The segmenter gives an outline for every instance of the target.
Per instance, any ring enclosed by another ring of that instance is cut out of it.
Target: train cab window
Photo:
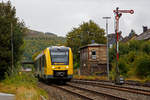
[[[60,65],[58,64],[64,65],[68,65],[69,63],[69,50],[50,50],[51,59],[52,63],[52,65]]]
[[[91,58],[92,56],[92,59],[96,59],[96,51],[94,49],[92,52]]]

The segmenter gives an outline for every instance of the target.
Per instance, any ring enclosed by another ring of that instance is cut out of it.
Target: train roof
[[[70,48],[71,47],[59,46],[50,46],[52,47],[48,47],[50,51],[51,50],[59,50],[57,49],[64,50],[69,50]],[[44,50],[46,50],[48,48],[45,49],[38,54],[34,59],[35,60],[39,59],[40,57],[44,55]]]
[[[36,60],[42,56],[44,55],[43,51],[37,55],[34,59],[35,60]]]
[[[80,47],[80,49],[86,48],[89,47],[95,47],[106,46],[106,44],[102,44],[94,43],[93,44],[89,44],[85,46]]]
[[[48,48],[51,50],[58,50],[56,49],[65,50],[69,50],[70,47],[60,46],[52,46]]]

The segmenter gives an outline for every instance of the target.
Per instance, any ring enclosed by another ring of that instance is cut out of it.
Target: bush
[[[129,70],[128,64],[127,63],[127,59],[124,58],[126,57],[121,57],[119,60],[118,64],[120,75],[125,76],[123,77],[128,77],[127,74],[127,73]],[[114,62],[116,61],[112,62],[112,69],[110,73],[111,80],[112,79],[114,79],[116,75],[116,62]]]
[[[148,53],[146,54],[150,54],[150,42],[149,41],[144,43],[143,43],[141,47],[143,52]]]
[[[128,70],[127,60],[126,62],[125,58],[121,57],[123,58],[120,58],[118,63],[120,74],[124,76],[127,76],[127,73],[129,69]]]
[[[75,62],[74,65],[74,69],[76,69],[80,68],[80,63],[79,62]]]
[[[7,93],[15,94],[15,96],[16,100],[41,100],[41,95],[45,97],[47,99],[45,100],[49,100],[48,98],[48,94],[46,93],[47,92],[37,86],[38,81],[37,80],[33,75],[33,73],[31,72],[27,72],[29,73],[25,72],[27,73],[17,74],[18,73],[11,75],[13,76],[10,76],[6,75],[5,78],[6,76],[5,80],[2,81],[0,85],[0,92]]]
[[[129,52],[129,44],[125,43],[120,43],[119,46],[119,54],[122,55],[130,53]]]
[[[140,55],[142,56],[138,56],[135,62],[136,70],[135,71],[137,72],[135,72],[138,77],[143,78],[148,77],[150,74],[150,56],[148,55]]]
[[[14,74],[10,76],[6,75],[6,79],[2,81],[4,82],[4,83],[9,85],[10,84],[16,85],[19,86],[26,85],[24,86],[33,85],[37,85],[37,81],[38,81],[31,72],[27,73]]]
[[[119,56],[119,61],[118,65],[120,70],[120,74],[124,76],[129,78],[133,77],[137,77],[145,80],[145,79],[149,80],[150,72],[150,54],[149,56],[150,52],[150,42],[148,41],[142,41],[132,40],[132,41],[125,43],[120,43],[119,48],[120,51],[119,52],[120,58]],[[110,62],[112,66],[116,66],[116,52],[115,52],[116,50],[114,46],[110,51]],[[114,77],[116,73],[115,71],[115,67],[113,67],[111,71],[112,78]]]
[[[141,47],[141,44],[144,42],[142,41],[133,40],[129,42],[129,51],[139,51]]]
[[[114,45],[113,48],[109,49],[109,62],[113,62],[114,60],[115,58],[116,60],[116,50]]]
[[[127,55],[128,63],[130,64],[134,62],[136,57],[137,52],[133,51],[130,51]]]
[[[128,54],[124,55],[126,57],[123,57],[127,59],[126,64],[127,62],[128,72],[126,73],[128,77],[130,76],[131,77],[135,75],[135,70],[136,66],[134,64],[135,60],[138,55],[138,52],[134,51],[130,51]]]

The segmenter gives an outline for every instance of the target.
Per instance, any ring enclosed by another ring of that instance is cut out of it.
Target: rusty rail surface
[[[129,85],[140,86],[146,87],[150,87],[150,82],[142,83],[139,81],[130,80],[126,80],[125,83],[125,84]],[[84,79],[72,79],[75,80],[82,80],[91,81],[104,82],[114,83],[114,81],[113,80],[107,81],[109,80],[98,80]]]
[[[127,100],[125,98],[118,96],[116,96],[112,94],[105,93],[99,92],[95,90],[92,90],[78,86],[73,85],[71,84],[67,84],[67,86],[72,87],[76,89],[82,90],[86,92],[90,92],[92,94],[98,95],[98,96],[102,95],[106,97],[106,98],[110,98],[107,100],[111,100],[109,99],[114,100]],[[92,98],[92,100],[93,100],[93,99]],[[98,100],[99,100],[99,99],[98,98]]]
[[[129,92],[139,94],[150,96],[150,90],[146,90],[137,88],[126,87],[121,85],[116,85],[106,84],[98,81],[94,81],[80,80],[75,79],[75,80],[70,81],[74,83],[84,84],[96,86],[105,88],[114,89],[116,90]]]
[[[71,85],[72,84],[61,85],[51,84],[50,86],[51,86],[66,92],[67,92],[69,96],[70,93],[72,95],[77,96],[82,99],[85,100],[101,100],[102,97],[103,99],[104,100],[128,100],[122,97],[116,96],[115,96],[111,94],[105,93],[107,94],[99,92],[95,90],[92,90],[77,86]],[[46,85],[48,86],[46,87],[49,88],[51,87],[48,87],[49,85],[42,83],[39,84]]]

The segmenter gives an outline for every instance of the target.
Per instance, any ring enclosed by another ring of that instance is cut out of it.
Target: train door
[[[41,58],[41,72],[43,79],[44,77],[44,71],[45,67],[44,69],[45,65],[45,56],[44,54]]]
[[[42,76],[41,71],[41,67],[42,63],[41,62],[41,58],[39,58],[39,74],[41,78]]]

